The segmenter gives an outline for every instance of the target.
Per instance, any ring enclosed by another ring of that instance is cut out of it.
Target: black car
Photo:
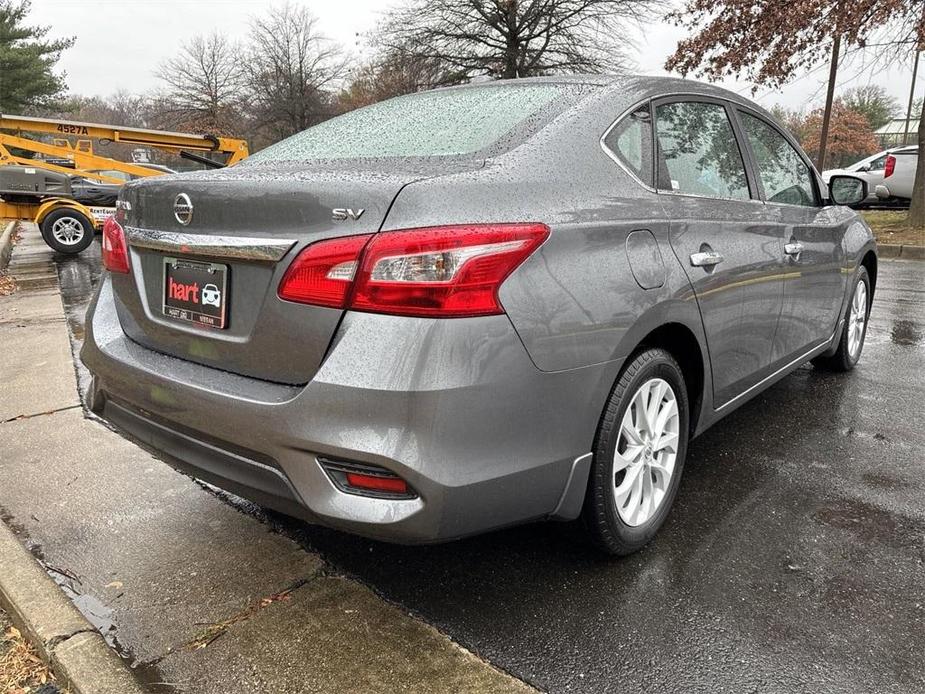
[[[108,183],[95,180],[81,176],[73,176],[70,180],[73,198],[82,204],[97,206],[114,206],[117,196],[122,184]],[[88,173],[96,173],[113,178],[117,178],[126,182],[139,178],[119,170],[92,170]],[[165,174],[176,173],[173,169],[155,164],[138,164]]]
[[[90,179],[80,176],[72,176],[70,180],[72,197],[77,201],[85,205],[110,207],[115,205],[121,184],[107,183]]]

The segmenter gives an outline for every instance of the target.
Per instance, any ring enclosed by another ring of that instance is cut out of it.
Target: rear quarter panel
[[[668,219],[656,194],[629,176],[600,147],[600,137],[617,116],[639,99],[638,95],[609,91],[585,108],[563,114],[536,137],[511,152],[490,160],[483,169],[415,182],[401,190],[381,231],[451,223],[536,221],[550,226],[550,238],[504,282],[499,297],[535,366],[543,372],[557,372],[603,364],[607,385],[589,406],[596,418],[624,360],[650,331],[668,322],[683,323],[704,344],[699,312],[690,284],[668,243]],[[655,251],[631,238],[628,255],[627,236],[638,230],[650,231],[659,246]],[[704,356],[704,372],[709,379],[709,364]]]
[[[895,154],[896,160],[896,164],[894,172],[890,177],[883,179],[883,183],[888,189],[893,197],[911,198],[918,161],[918,156],[915,152],[910,154]]]

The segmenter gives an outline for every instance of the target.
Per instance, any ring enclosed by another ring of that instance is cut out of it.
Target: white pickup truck
[[[883,174],[883,182],[875,187],[875,194],[883,201],[898,202],[911,200],[913,187],[918,160],[918,146],[907,146],[889,152],[885,162]]]

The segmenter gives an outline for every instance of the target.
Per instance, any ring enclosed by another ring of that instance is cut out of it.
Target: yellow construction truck
[[[94,153],[94,141],[102,143],[120,143],[141,148],[153,148],[173,153],[211,168],[230,165],[248,157],[247,143],[239,139],[50,119],[0,114],[0,219],[31,220],[38,225],[46,243],[55,250],[64,253],[79,253],[92,243],[94,233],[116,209],[107,201],[99,205],[75,199],[77,187],[96,181],[100,187],[117,186],[137,178],[162,175],[170,170],[145,163],[128,163]],[[25,133],[38,134],[41,139],[25,137]]]

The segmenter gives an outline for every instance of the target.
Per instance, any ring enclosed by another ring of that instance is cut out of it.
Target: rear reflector
[[[497,295],[502,282],[549,236],[548,226],[536,223],[472,224],[384,232],[374,235],[341,238],[309,245],[295,260],[280,285],[279,296],[284,299],[325,306],[409,316],[454,317],[487,315],[504,313]]]
[[[346,473],[347,486],[358,489],[385,492],[404,495],[408,493],[408,488],[407,484],[403,479],[396,477],[385,477],[350,472]]]
[[[417,494],[404,479],[387,469],[379,466],[353,462],[331,460],[319,456],[318,461],[333,483],[340,491],[351,494],[398,500],[406,500],[416,498]]]
[[[110,272],[123,273],[129,273],[129,263],[127,246],[122,226],[116,220],[116,216],[112,215],[105,221],[102,234],[102,258],[103,264]]]
[[[889,154],[886,159],[884,170],[884,178],[887,178],[893,175],[897,161],[895,156]]]

